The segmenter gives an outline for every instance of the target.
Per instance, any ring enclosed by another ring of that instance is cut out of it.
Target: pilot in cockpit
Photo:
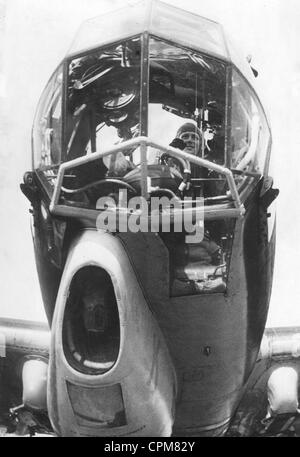
[[[170,144],[170,146],[180,149],[187,153],[197,156],[217,164],[224,164],[224,139],[220,132],[223,132],[220,128],[220,119],[215,119],[211,118],[209,121],[203,122],[202,131],[198,128],[196,122],[190,121],[183,124],[178,130],[174,139]],[[219,193],[218,186],[223,183],[217,183],[219,175],[211,170],[190,163],[191,174],[190,178],[194,188],[199,186],[203,187],[199,180],[205,179],[204,192],[205,196],[212,196]],[[162,162],[172,167],[178,168],[176,159],[166,155],[162,155]],[[215,120],[219,123],[213,122]]]
[[[187,122],[181,126],[177,132],[176,137],[183,141],[185,145],[184,152],[199,156],[200,154],[201,139],[202,137],[201,132],[197,125],[191,122]]]
[[[188,122],[182,125],[177,132],[176,137],[183,141],[186,147],[177,146],[186,152],[203,158],[212,162],[221,164],[224,160],[224,156],[223,152],[224,148],[224,139],[220,133],[221,130],[220,125],[215,123],[210,120],[209,122],[203,122],[202,133],[194,122]],[[175,148],[175,145],[171,143]],[[203,146],[203,152],[201,151]]]
[[[170,146],[184,151],[184,152],[198,156],[200,155],[201,137],[201,132],[195,123],[191,122],[187,122],[178,129],[175,137],[170,144]],[[177,160],[166,154],[161,155],[161,163],[165,164],[171,167],[180,168],[176,165],[178,164]]]

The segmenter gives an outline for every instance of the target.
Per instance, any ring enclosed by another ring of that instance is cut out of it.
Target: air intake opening
[[[75,274],[72,280],[66,306],[63,327],[63,345],[66,358],[72,367],[81,372],[89,374],[99,374],[104,373],[111,369],[116,362],[119,353],[120,343],[120,327],[118,309],[112,281],[108,273],[99,267],[89,266],[81,269]]]

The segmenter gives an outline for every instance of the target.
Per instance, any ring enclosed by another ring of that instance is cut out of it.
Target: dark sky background
[[[107,10],[126,5],[130,6],[135,1],[115,0],[0,0],[0,222],[0,269],[1,277],[0,316],[45,320],[35,268],[29,222],[29,205],[19,188],[23,173],[31,167],[30,135],[33,118],[38,99],[50,75],[67,51],[77,29],[83,20],[98,15]],[[217,0],[204,1],[200,0],[170,0],[167,2],[221,22],[244,55],[252,54],[254,66],[258,69],[262,95],[270,115],[273,135],[273,151],[275,182],[281,192],[277,204],[278,233],[274,284],[268,326],[300,325],[300,281],[298,277],[300,252],[300,206],[299,202],[300,164],[300,0]]]

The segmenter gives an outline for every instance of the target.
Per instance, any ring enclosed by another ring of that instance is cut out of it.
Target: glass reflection
[[[61,137],[62,115],[62,68],[60,67],[52,76],[43,93],[38,106],[34,121],[32,133],[33,155],[33,163],[34,169],[38,168],[42,169],[45,173],[50,173],[51,169],[60,163],[61,153]]]
[[[140,101],[140,39],[136,38],[125,42],[116,46],[72,60],[69,66],[68,95],[66,130],[67,160],[96,152],[102,152],[115,145],[140,135],[140,121],[139,117]],[[104,158],[103,162],[109,174],[122,176],[133,167],[130,159],[120,152],[115,161],[110,157]]]
[[[266,156],[270,139],[270,132],[267,123],[266,118],[260,105],[252,90],[243,78],[234,70],[233,72],[232,109],[232,117],[231,121],[232,133],[231,141],[232,151],[231,155],[233,167],[245,171],[263,173],[265,164]]]

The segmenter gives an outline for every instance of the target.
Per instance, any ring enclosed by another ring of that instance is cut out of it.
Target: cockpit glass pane
[[[270,140],[270,132],[265,115],[257,98],[253,91],[243,77],[235,70],[233,70],[232,85],[232,109],[231,126],[232,130],[231,143],[231,147],[232,167],[241,171],[263,174]],[[243,177],[236,177],[237,181],[241,181]]]
[[[146,1],[141,1],[133,7],[128,5],[124,2],[126,5],[113,11],[110,11],[90,19],[84,22],[79,29],[69,50],[69,55],[79,54],[81,52],[85,52],[89,49],[93,49],[107,45],[114,42],[124,40],[129,37],[137,35],[145,31],[148,18],[147,13]],[[106,2],[110,3],[114,2]]]
[[[117,45],[112,46],[72,60],[69,65],[68,92],[66,130],[66,145],[67,161],[72,159],[96,152],[102,152],[113,146],[140,135],[140,69],[141,49],[140,38],[134,38]],[[129,158],[124,156],[117,161],[123,168],[122,173],[131,167]],[[119,174],[119,170],[114,169],[115,165],[111,163],[111,156],[103,159],[105,166],[113,173]]]
[[[150,38],[150,70],[149,93],[149,126],[148,133],[151,139],[164,146],[170,145],[220,165],[225,165],[225,124],[226,102],[226,64],[198,53],[180,48],[159,39]],[[194,182],[194,186],[205,187],[204,196],[210,196],[219,195],[224,193],[226,183],[224,177],[198,166],[191,164],[191,180],[201,180],[201,184]],[[149,161],[160,161],[161,153],[153,148],[149,155]]]
[[[153,34],[190,47],[194,49],[200,50],[217,55],[223,58],[228,58],[228,54],[225,43],[223,32],[220,24],[187,11],[173,7],[163,2],[153,2],[153,6],[151,18],[150,30]]]
[[[33,131],[33,165],[34,169],[38,168],[47,174],[49,170],[59,165],[61,158],[61,139],[62,117],[62,85],[63,77],[62,66],[52,76],[41,97],[34,120]]]

